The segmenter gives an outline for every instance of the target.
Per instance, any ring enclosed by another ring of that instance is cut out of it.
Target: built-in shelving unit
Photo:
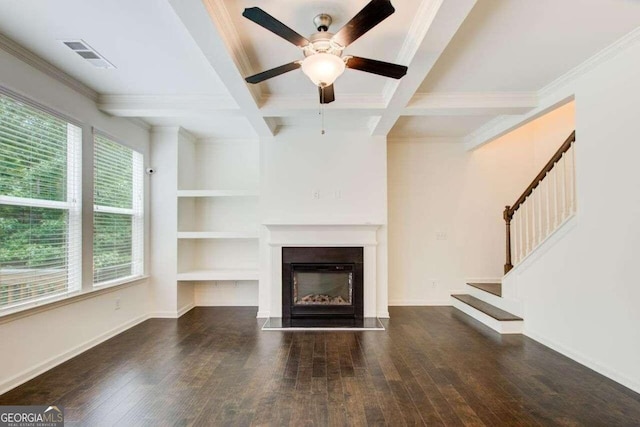
[[[258,141],[206,141],[186,142],[179,147],[177,207],[178,211],[178,282],[195,284],[196,300],[199,294],[205,295],[207,300],[203,305],[229,304],[235,301],[215,301],[215,298],[228,299],[231,294],[236,299],[257,300],[259,272],[258,264],[259,242],[259,193],[258,189],[259,171]],[[233,287],[234,292],[222,290],[212,286],[226,284]]]

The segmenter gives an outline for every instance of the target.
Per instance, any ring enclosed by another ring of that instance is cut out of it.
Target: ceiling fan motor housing
[[[313,22],[315,26],[319,32],[324,32],[328,31],[328,29],[332,22],[332,19],[330,15],[323,13],[320,14],[314,17]]]

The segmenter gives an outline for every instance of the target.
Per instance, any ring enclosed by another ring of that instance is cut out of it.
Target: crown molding
[[[129,95],[116,94],[112,95],[98,95],[97,106],[101,111],[120,117],[180,117],[215,112],[220,114],[235,115],[240,114],[240,109],[233,97],[226,95]]]
[[[637,28],[603,49],[588,59],[553,81],[538,91],[538,98],[545,98],[557,92],[566,86],[570,85],[596,67],[608,61],[630,47],[634,46],[640,42],[640,27]]]
[[[98,93],[92,89],[37,55],[0,33],[0,48],[10,54],[36,69],[54,79],[64,84],[84,96],[94,101],[98,100]]]

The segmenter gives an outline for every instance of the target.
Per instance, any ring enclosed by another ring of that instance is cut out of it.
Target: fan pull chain
[[[325,135],[324,115],[324,100],[325,92],[324,87],[321,87],[320,92],[321,96],[321,100],[320,105],[319,114],[321,117],[321,135]]]

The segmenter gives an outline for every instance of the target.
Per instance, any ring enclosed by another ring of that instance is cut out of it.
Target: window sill
[[[12,310],[10,309],[5,312],[0,312],[0,325],[6,323],[66,305],[71,304],[129,287],[137,284],[148,279],[149,275],[140,275],[142,276],[131,277],[108,282],[98,285],[94,285],[94,289],[87,291],[80,291],[60,296],[33,302],[22,307]]]

